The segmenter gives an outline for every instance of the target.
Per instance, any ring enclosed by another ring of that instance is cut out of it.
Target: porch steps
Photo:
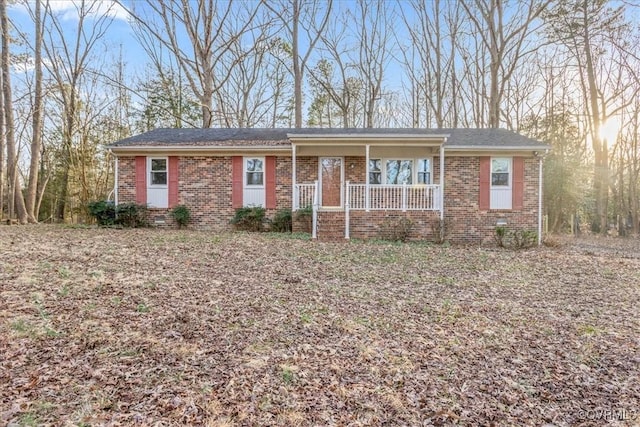
[[[334,242],[345,241],[345,211],[318,211],[317,234],[317,239],[320,241],[327,241]]]

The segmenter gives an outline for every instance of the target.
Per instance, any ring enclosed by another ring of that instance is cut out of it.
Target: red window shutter
[[[179,177],[178,169],[179,158],[176,156],[170,156],[168,160],[168,205],[170,209],[178,205],[179,201],[178,183]]]
[[[243,206],[243,156],[232,156],[232,208],[237,209]]]
[[[490,157],[483,156],[479,158],[480,162],[479,173],[479,210],[490,210],[490,178],[491,172]]]
[[[264,206],[268,209],[276,209],[276,160],[275,156],[268,156],[265,158],[266,168],[265,172],[266,176],[266,206]]]
[[[524,186],[524,157],[513,157],[513,179],[512,202],[512,210],[523,210]]]
[[[135,156],[135,181],[136,203],[144,205],[147,203],[147,185],[146,168],[147,158],[144,156]]]

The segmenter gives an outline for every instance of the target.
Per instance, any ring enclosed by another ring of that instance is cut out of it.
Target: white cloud
[[[94,17],[108,16],[120,20],[127,21],[130,16],[128,11],[116,2],[112,0],[85,0],[85,8],[89,11],[88,15]],[[82,0],[49,0],[48,6],[54,14],[58,16],[64,21],[78,21],[79,17],[79,11],[82,6]],[[16,9],[23,8],[27,5],[21,5],[18,2],[15,6]],[[29,0],[27,8],[33,8],[33,1]],[[43,6],[47,4],[44,0]]]

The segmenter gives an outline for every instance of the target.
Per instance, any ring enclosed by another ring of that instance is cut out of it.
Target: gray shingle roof
[[[231,129],[210,128],[206,129],[157,129],[117,141],[110,145],[111,148],[126,147],[169,147],[184,146],[207,147],[247,147],[264,146],[278,148],[285,148],[291,145],[287,134],[304,135],[352,135],[356,136],[377,135],[410,135],[414,136],[449,135],[445,146],[453,148],[457,147],[470,149],[487,147],[498,148],[545,149],[549,146],[538,141],[505,129],[425,129],[403,128],[370,129],[316,128],[287,128],[265,129],[251,128]]]

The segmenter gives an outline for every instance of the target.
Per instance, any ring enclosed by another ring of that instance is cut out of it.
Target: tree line
[[[23,223],[45,221],[85,221],[87,202],[110,197],[113,186],[113,161],[104,146],[121,138],[158,127],[412,127],[417,128],[504,127],[549,143],[553,148],[544,161],[545,207],[551,231],[565,230],[576,215],[597,232],[606,232],[614,222],[620,233],[639,233],[640,125],[640,71],[638,5],[602,0],[431,0],[355,0],[351,2],[307,0],[252,1],[184,0],[113,1],[73,0],[64,12],[47,0],[0,0],[1,58],[0,219]],[[125,46],[114,46],[110,33],[115,22],[126,22],[133,38]],[[144,57],[143,66],[128,64],[131,52]]]

